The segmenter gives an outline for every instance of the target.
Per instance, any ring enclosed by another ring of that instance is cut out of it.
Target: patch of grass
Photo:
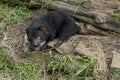
[[[66,63],[68,62],[69,63],[73,62],[73,60],[71,56],[67,55],[68,56],[64,56],[60,58],[60,61],[56,61],[56,60],[51,61],[48,65],[48,69],[52,69],[52,75],[54,75],[55,74],[57,69],[59,70],[56,72],[61,72],[59,71],[63,70],[63,74],[66,70]]]
[[[65,56],[61,56],[59,60],[54,60],[54,59],[51,61],[50,62],[47,66],[47,72],[57,79],[60,77],[57,77],[61,74],[62,77],[66,77],[67,79],[74,80],[93,80],[93,75],[95,67],[95,66],[97,63],[95,60],[90,57],[86,57],[74,56],[67,55]]]
[[[2,37],[5,31],[5,27],[3,26],[4,27],[0,27],[0,39],[2,39]]]
[[[4,77],[5,78],[11,78],[11,77],[18,80],[37,80],[36,77],[37,79],[36,75],[38,72],[39,71],[38,68],[30,63],[26,64],[19,65],[19,66],[14,64],[13,62],[12,64],[12,59],[8,56],[6,51],[3,49],[1,49],[0,52],[0,76]]]
[[[26,64],[16,65],[13,62],[12,64],[12,59],[7,55],[6,51],[2,49],[1,51],[0,49],[0,76],[4,77],[5,78],[12,78],[13,80],[17,79],[15,80],[50,80],[51,77],[53,80],[57,79],[55,80],[93,80],[93,75],[95,67],[95,65],[98,63],[95,60],[90,57],[86,57],[76,56],[64,55],[66,56],[60,55],[56,56],[52,51],[48,51],[50,52],[45,54],[36,53],[29,56],[28,59],[29,60]]]
[[[120,21],[120,13],[115,13],[111,15],[113,17],[118,24]]]
[[[3,19],[6,23],[12,25],[10,24],[14,25],[18,25],[19,24],[24,20],[28,18],[30,18],[30,14],[31,14],[28,8],[22,5],[22,6],[11,7],[9,4],[6,4],[0,3],[0,19]]]
[[[120,69],[117,69],[110,71],[110,76],[111,80],[120,80]]]
[[[7,54],[7,52],[3,49],[1,49],[0,52],[0,75],[4,77],[10,77],[12,75],[11,70],[12,68],[13,70],[14,64],[11,63],[10,58]]]
[[[17,66],[16,69],[15,67],[13,71],[16,78],[20,80],[36,80],[36,75],[38,71],[36,67],[34,65],[30,64],[23,64],[25,65]]]
[[[50,3],[54,1],[52,0],[47,0],[47,1],[44,5],[43,3],[41,9],[48,9]]]
[[[0,35],[4,35],[3,34],[5,30],[5,28],[4,27],[0,27]]]

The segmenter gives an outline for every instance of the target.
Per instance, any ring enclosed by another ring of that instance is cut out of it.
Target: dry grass
[[[96,80],[109,80],[107,79],[108,77],[108,70],[106,60],[105,54],[103,49],[103,45],[98,41],[100,40],[94,40],[94,42],[92,44],[96,50],[95,56],[96,55],[98,62],[98,64],[96,66],[96,70],[94,75]]]
[[[90,37],[84,36],[84,35],[71,38],[68,42],[71,41],[69,42],[73,41],[73,43],[77,41],[78,43],[83,41],[83,43],[88,43],[89,45],[89,41],[92,49],[93,50],[95,50],[95,53],[92,53],[96,58],[99,62],[100,63],[96,66],[95,70],[96,70],[95,76],[96,80],[107,80],[107,76],[106,78],[107,74],[108,76],[107,71],[108,71],[106,61],[105,55],[106,57],[105,50],[106,48],[106,53],[109,52],[109,49],[112,48],[113,45],[117,45],[118,42],[120,38],[117,37],[116,34],[111,33],[114,35],[110,35],[109,38],[101,37],[92,36]],[[31,20],[26,21],[22,23],[24,24],[18,25],[20,26],[16,28],[12,26],[8,26],[7,32],[4,36],[2,43],[0,46],[0,47],[5,48],[8,50],[8,55],[12,58],[14,63],[18,65],[20,64],[24,64],[28,62],[30,60],[26,58],[24,58],[24,47],[25,43],[23,42],[25,42],[24,38],[25,34],[24,29],[25,27],[29,26],[29,25],[31,22]],[[45,68],[45,59],[42,60],[42,61],[34,62],[36,66],[38,63],[40,67],[40,62],[42,62],[42,64],[40,68],[38,69],[40,69],[37,73],[37,77],[39,78],[38,80],[40,79],[45,80],[49,80],[51,76],[50,77],[47,73],[46,75]],[[112,3],[113,1],[118,4],[118,0],[101,0],[104,2]],[[98,9],[100,8],[101,11],[105,10],[104,7],[100,7],[102,5],[97,5],[95,4],[96,8]],[[37,16],[41,13],[38,11],[36,16],[36,12],[33,13],[34,16],[38,17]],[[44,74],[40,73],[42,68],[44,68]],[[102,1],[100,0],[91,0],[93,1]],[[42,77],[41,79],[39,75],[43,76]],[[83,51],[86,52],[86,49]],[[70,0],[66,0],[64,1],[68,1]],[[85,44],[81,45],[81,46],[85,46],[83,45]],[[41,57],[45,57],[44,55]],[[72,0],[70,1],[74,1],[75,0]],[[38,57],[38,59],[40,55],[41,56],[40,54]],[[93,2],[94,5],[95,2]],[[77,0],[76,1],[80,1],[78,0]]]

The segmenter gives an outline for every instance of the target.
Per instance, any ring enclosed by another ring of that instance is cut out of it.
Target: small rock
[[[65,43],[61,45],[57,48],[56,47],[56,51],[62,54],[69,54],[73,53],[74,49],[74,45],[73,47],[72,43]]]
[[[28,47],[27,46],[24,50],[24,53],[29,54],[33,51]]]
[[[106,15],[101,13],[97,14],[95,16],[95,22],[98,23],[105,23],[106,21]]]
[[[82,8],[87,9],[91,11],[92,10],[94,10],[94,6],[93,8],[91,1],[84,1],[81,3],[81,7],[84,7]]]
[[[0,77],[0,80],[12,80],[10,79],[5,79],[7,78]]]
[[[113,3],[111,5],[110,3],[107,7],[111,9],[118,9],[119,6],[117,4]]]
[[[113,13],[120,13],[120,9],[116,9],[118,10],[114,10]]]
[[[113,56],[111,67],[114,68],[120,68],[120,54],[118,53],[114,53]]]
[[[62,56],[63,55],[57,54],[54,56],[53,57],[54,59],[58,61],[60,61],[60,60]]]

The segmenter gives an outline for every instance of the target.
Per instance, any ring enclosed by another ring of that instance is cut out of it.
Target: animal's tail
[[[93,35],[97,35],[104,36],[108,36],[106,34],[100,33],[92,30],[86,29],[80,29],[80,34],[86,35],[90,35],[88,34]]]

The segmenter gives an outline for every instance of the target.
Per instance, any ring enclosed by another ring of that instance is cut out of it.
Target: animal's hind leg
[[[60,46],[63,42],[73,35],[75,34],[75,30],[72,28],[70,27],[73,25],[69,26],[70,25],[63,27],[63,28],[60,33],[59,36],[57,43],[54,45],[55,48]]]

